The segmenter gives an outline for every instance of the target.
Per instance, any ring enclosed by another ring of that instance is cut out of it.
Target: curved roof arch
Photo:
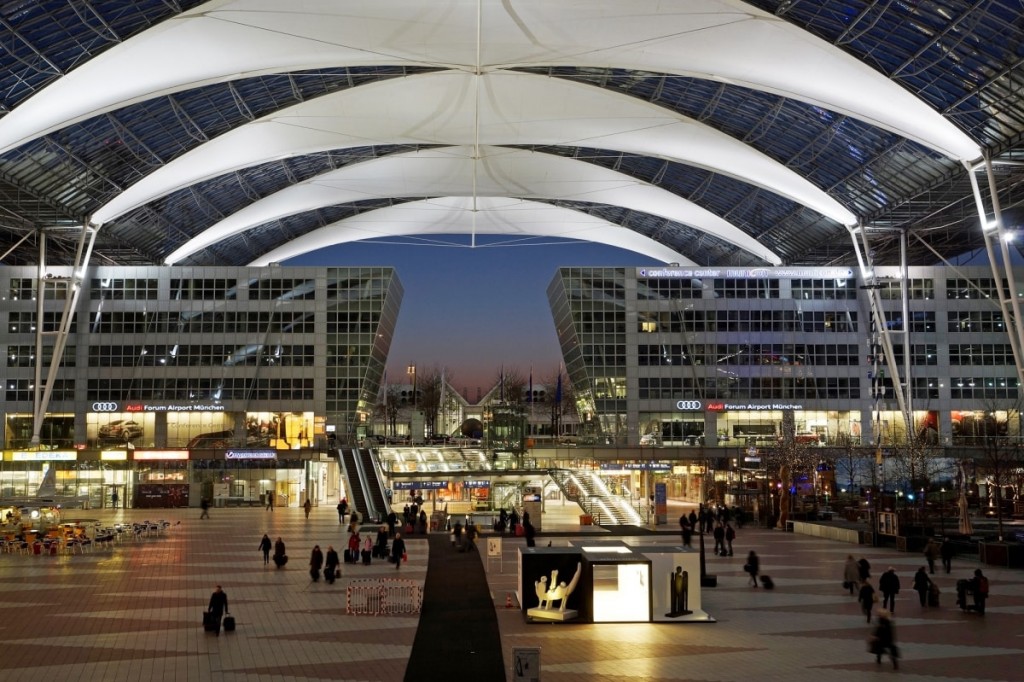
[[[460,144],[474,139],[478,144],[591,146],[673,160],[719,172],[780,194],[846,225],[856,224],[856,217],[826,193],[776,161],[740,141],[699,122],[629,96],[579,83],[560,81],[532,74],[506,72],[478,75],[449,70],[388,80],[336,92],[288,108],[241,126],[195,148],[143,178],[93,214],[92,221],[102,225],[157,198],[212,177],[277,158],[369,144]]]
[[[585,4],[527,0],[514,3],[479,3],[475,0],[437,0],[427,10],[418,0],[348,0],[342,10],[334,0],[305,0],[301,5],[284,7],[276,0],[212,0],[115,45],[39,91],[0,120],[0,153],[76,122],[155,97],[246,76],[349,65],[430,65],[479,72],[527,66],[573,66],[629,69],[701,77],[783,95],[872,123],[957,159],[974,160],[981,156],[979,145],[917,97],[850,55],[792,24],[738,0],[633,0],[626,6],[618,0],[590,0]]]
[[[543,203],[509,198],[468,197],[449,197],[411,202],[361,213],[311,231],[269,251],[248,265],[261,266],[283,261],[330,246],[370,239],[417,235],[503,235],[504,246],[533,244],[536,237],[555,239],[592,241],[632,251],[664,263],[674,262],[693,266],[693,261],[657,241],[622,226],[589,214]],[[430,244],[452,248],[457,244],[436,238]]]
[[[779,256],[740,229],[707,210],[672,193],[618,172],[563,157],[531,151],[490,146],[476,147],[463,146],[434,148],[389,156],[346,166],[293,185],[252,203],[192,238],[168,256],[164,262],[171,264],[226,238],[278,218],[331,205],[385,197],[425,197],[466,196],[578,201],[608,204],[648,213],[697,228],[747,251],[764,261],[777,265],[783,261]]]

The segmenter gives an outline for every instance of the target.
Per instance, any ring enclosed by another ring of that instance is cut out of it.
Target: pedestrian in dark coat
[[[758,587],[759,559],[758,555],[752,550],[751,550],[748,555],[744,569],[750,575],[750,579],[753,587]]]
[[[948,538],[944,538],[939,550],[944,570],[948,575],[951,571],[951,561],[955,553],[954,547]]]
[[[212,613],[216,623],[216,633],[219,637],[222,617],[225,613],[229,613],[228,606],[228,599],[226,594],[218,584],[211,596],[208,607],[208,612]]]
[[[310,568],[310,575],[313,582],[317,582],[319,579],[322,567],[324,563],[324,557],[319,545],[315,545],[312,551],[309,564]]]
[[[721,524],[717,524],[714,529],[713,536],[715,541],[714,550],[714,555],[725,555],[725,529]]]
[[[286,553],[285,544],[280,536],[274,543],[274,553],[273,560],[278,569],[282,568],[287,561],[287,557]]]
[[[535,547],[535,537],[536,533],[535,528],[529,520],[524,520],[523,524],[527,547]]]
[[[692,530],[696,531],[697,529],[698,517],[696,513],[691,509],[688,519],[689,519],[689,524]]]
[[[927,605],[927,600],[928,594],[931,589],[932,583],[924,566],[918,569],[914,576],[913,589],[918,592],[921,606],[924,607]]]
[[[338,575],[338,570],[341,562],[339,555],[333,546],[329,546],[325,558],[325,563],[324,572],[326,582],[333,584]]]
[[[862,610],[866,617],[867,622],[870,623],[874,604],[876,597],[875,591],[869,580],[864,580],[861,586],[858,597]]]
[[[736,533],[732,526],[727,522],[725,526],[725,541],[727,545],[728,556],[733,556],[733,542],[736,537]],[[723,553],[725,549],[723,546]]]
[[[880,609],[878,613],[878,623],[873,632],[870,649],[876,656],[876,663],[880,664],[882,655],[888,651],[892,661],[894,669],[898,669],[898,660],[899,654],[895,642],[895,637],[894,630],[889,612],[884,609]]]
[[[272,543],[268,535],[265,533],[258,548],[263,553],[265,565],[269,564],[270,558],[270,552],[272,547]]]
[[[858,568],[859,580],[862,583],[870,578],[870,563],[864,558],[860,558],[857,563]]]
[[[396,571],[400,568],[402,562],[406,551],[405,546],[405,542],[400,532],[396,532],[394,540],[392,544],[392,560],[396,565]]]
[[[984,616],[985,611],[985,605],[989,591],[988,579],[983,574],[980,568],[974,570],[974,578],[970,580],[970,591],[972,592],[974,605],[974,611]]]
[[[895,597],[898,593],[900,589],[900,582],[898,577],[895,572],[894,568],[890,566],[883,575],[879,578],[879,590],[883,596],[883,607],[894,613],[894,609]]]

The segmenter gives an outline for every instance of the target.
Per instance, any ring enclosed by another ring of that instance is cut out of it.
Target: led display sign
[[[55,450],[51,451],[16,451],[12,452],[12,461],[32,461],[36,462],[49,461],[77,461],[77,451],[62,451]]]
[[[275,459],[277,456],[277,452],[273,450],[241,450],[233,449],[225,451],[225,459],[233,460],[246,459]]]

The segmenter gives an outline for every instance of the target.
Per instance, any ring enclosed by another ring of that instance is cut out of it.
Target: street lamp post
[[[417,404],[416,385],[416,364],[410,364],[407,368],[407,373],[411,378],[412,390],[413,408],[415,409]]]

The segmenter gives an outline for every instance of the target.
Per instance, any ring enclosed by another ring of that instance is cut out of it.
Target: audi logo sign
[[[701,401],[697,400],[679,400],[676,405],[677,409],[683,411],[699,411],[703,408]]]
[[[92,410],[95,412],[103,412],[110,413],[119,411],[119,404],[116,402],[96,402],[92,404]]]

